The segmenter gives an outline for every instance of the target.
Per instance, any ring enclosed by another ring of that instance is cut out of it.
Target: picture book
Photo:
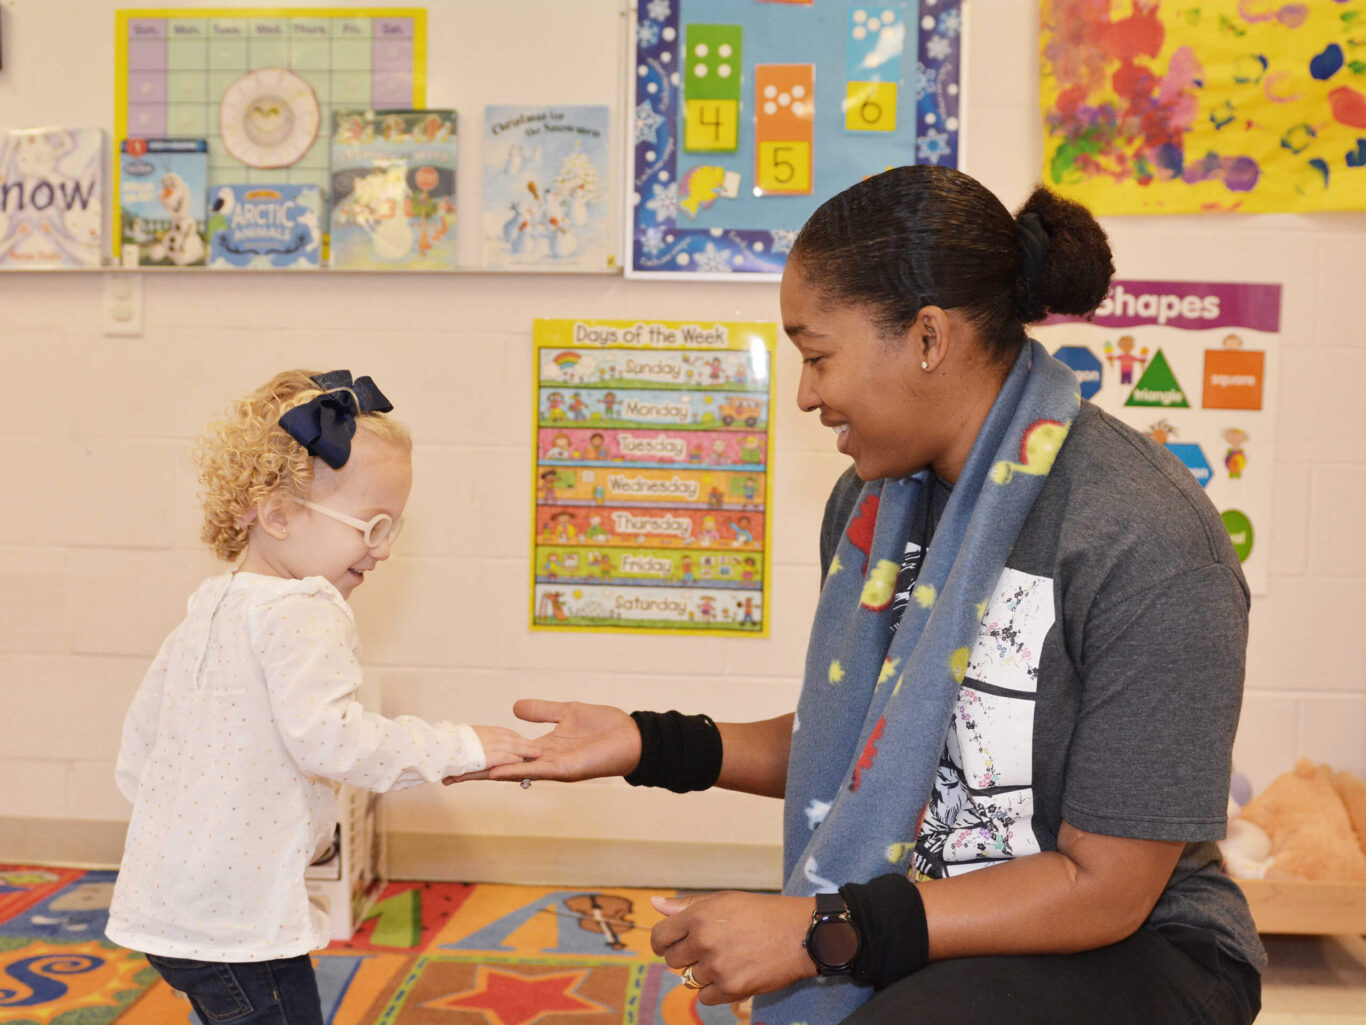
[[[457,264],[456,218],[457,116],[452,109],[425,110],[335,110],[332,125],[332,205],[330,231],[330,263],[332,267],[364,269],[407,268],[449,269]]]
[[[128,266],[197,266],[205,264],[206,248],[205,226],[208,160],[207,141],[200,138],[126,138],[120,145],[119,218],[122,263]]]
[[[96,128],[69,129],[45,128],[11,131],[0,136],[0,267],[100,266],[104,251],[104,132]]]
[[[246,185],[217,185],[213,186],[208,224],[209,266],[216,268],[307,268],[320,266],[321,240],[322,192],[317,185],[283,184],[274,185],[250,184]]]
[[[484,151],[484,259],[486,267],[607,270],[617,266],[611,235],[611,197],[609,165],[609,111],[607,106],[488,106],[485,110]]]

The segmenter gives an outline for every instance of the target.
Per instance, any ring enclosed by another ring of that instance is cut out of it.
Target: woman
[[[823,582],[797,714],[747,725],[574,704],[519,701],[521,719],[555,723],[538,761],[491,770],[493,778],[578,779],[615,774],[681,791],[714,785],[786,799],[784,895],[723,893],[663,902],[653,945],[709,1005],[756,994],[754,1020],[776,1025],[792,1022],[1251,1022],[1258,1010],[1264,954],[1238,888],[1218,871],[1233,740],[1241,701],[1249,594],[1220,518],[1178,459],[1079,398],[1074,377],[1024,332],[1049,312],[1089,314],[1105,296],[1113,269],[1104,233],[1085,209],[1037,189],[1014,219],[979,183],[954,170],[920,165],[887,171],[839,194],[814,213],[794,244],[780,290],[785,331],[804,357],[797,402],[831,428],[854,465],[833,489],[821,535]]]

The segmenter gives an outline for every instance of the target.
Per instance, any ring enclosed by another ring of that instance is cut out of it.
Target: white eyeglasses
[[[378,514],[367,522],[297,497],[294,500],[299,504],[330,518],[363,532],[365,545],[369,548],[375,548],[387,542],[393,544],[401,532],[404,521],[401,516],[397,521],[385,513]]]

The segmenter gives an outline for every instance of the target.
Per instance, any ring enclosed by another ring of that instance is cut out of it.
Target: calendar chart
[[[316,185],[329,196],[329,128],[333,109],[421,108],[425,105],[426,11],[414,8],[127,9],[116,13],[115,138],[191,137],[208,140],[210,184],[277,184]]]
[[[829,0],[771,0],[742,4],[724,0],[640,0],[635,27],[631,161],[631,255],[628,271],[632,276],[695,276],[780,275],[798,229],[822,202],[860,180],[894,166],[923,162],[957,167],[961,145],[960,104],[961,0],[908,0],[879,4]]]

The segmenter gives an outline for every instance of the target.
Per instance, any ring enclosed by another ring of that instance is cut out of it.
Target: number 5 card
[[[812,190],[812,162],[814,131],[814,64],[755,64],[755,96],[756,187],[764,194],[808,195]]]

